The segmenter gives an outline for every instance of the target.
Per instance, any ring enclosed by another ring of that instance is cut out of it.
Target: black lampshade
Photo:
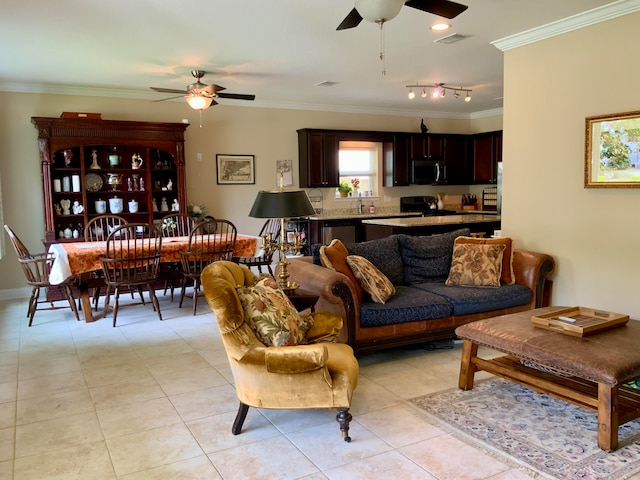
[[[250,217],[259,218],[291,218],[308,216],[316,213],[310,202],[306,194],[302,189],[296,191],[260,191],[255,200],[249,215]]]

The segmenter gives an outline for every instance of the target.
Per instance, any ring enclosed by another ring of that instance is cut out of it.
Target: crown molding
[[[360,107],[345,105],[328,105],[261,101],[257,100],[240,104],[231,104],[221,105],[217,107],[226,107],[265,108],[342,113],[411,117],[421,117],[453,119],[470,119],[502,114],[502,109],[465,113],[420,111],[403,109],[386,109],[370,107]],[[19,93],[51,94],[100,97],[117,98],[158,101],[157,93],[144,90],[132,90],[60,85],[50,85],[0,82],[0,91]],[[183,102],[181,98],[167,100],[165,101]]]
[[[640,11],[640,0],[619,0],[610,4],[590,10],[538,27],[491,42],[491,44],[503,52],[515,48],[536,42],[615,18],[639,11]]]

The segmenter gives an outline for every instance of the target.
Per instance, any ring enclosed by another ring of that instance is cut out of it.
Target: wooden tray
[[[625,325],[629,319],[629,315],[620,314],[584,307],[571,307],[552,312],[531,317],[532,324],[537,327],[568,335],[582,337]],[[565,318],[574,319],[573,324],[560,318]]]

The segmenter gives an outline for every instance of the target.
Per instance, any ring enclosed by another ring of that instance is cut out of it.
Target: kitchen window
[[[353,178],[359,180],[358,192],[363,197],[377,197],[379,188],[378,181],[379,164],[382,157],[382,144],[377,142],[349,141],[341,141],[339,144],[339,176],[340,182],[344,181],[351,186]],[[336,197],[340,196],[336,190]]]

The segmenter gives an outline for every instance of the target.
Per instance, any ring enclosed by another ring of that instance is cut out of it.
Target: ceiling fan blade
[[[153,90],[157,92],[164,93],[169,93],[180,94],[184,95],[187,94],[187,91],[183,90],[172,89],[157,87],[149,87]]]
[[[337,28],[336,30],[341,30],[353,28],[359,25],[363,19],[357,10],[354,7],[349,14],[345,18]]]
[[[245,94],[223,93],[216,93],[217,97],[222,98],[234,99],[243,100],[248,100],[252,101],[255,99],[255,95],[249,94]]]
[[[161,99],[152,101],[155,103],[156,102],[160,102],[184,97],[184,95],[177,95],[179,96],[174,96]]]
[[[215,84],[211,84],[201,89],[201,91],[205,91],[209,93],[210,94],[215,94],[220,91],[226,90],[226,88]]]
[[[409,0],[405,2],[406,6],[430,13],[450,19],[454,18],[466,10],[468,6],[457,3],[447,0]]]

